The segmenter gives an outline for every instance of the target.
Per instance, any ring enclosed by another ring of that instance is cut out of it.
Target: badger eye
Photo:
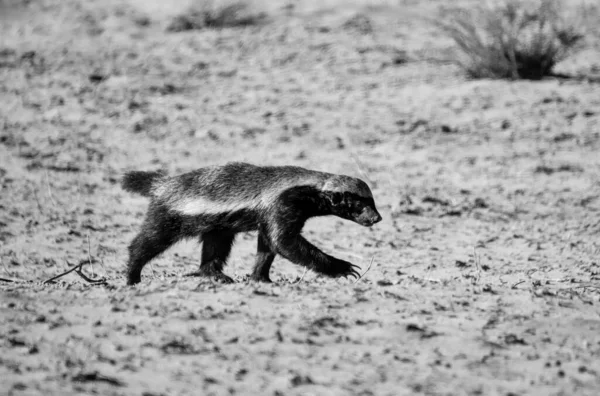
[[[331,204],[335,206],[336,206],[342,203],[343,199],[342,194],[338,193],[334,193],[330,196]]]

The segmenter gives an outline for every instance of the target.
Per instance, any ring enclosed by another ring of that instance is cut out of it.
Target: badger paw
[[[332,277],[353,277],[357,279],[360,277],[360,273],[357,270],[361,268],[349,262],[342,260],[337,260],[322,271],[326,275]]]
[[[183,276],[190,277],[202,277],[210,279],[218,283],[231,284],[236,282],[232,278],[226,275],[221,272],[213,271],[207,271],[202,270],[186,274]]]

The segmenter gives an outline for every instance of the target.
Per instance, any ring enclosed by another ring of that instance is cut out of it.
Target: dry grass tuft
[[[553,67],[580,47],[583,37],[578,18],[567,8],[566,3],[555,0],[539,0],[535,2],[520,0],[506,0],[498,5],[472,9],[457,8],[449,10],[444,16],[444,20],[435,23],[452,38],[460,50],[460,54],[456,59],[471,77],[478,78],[539,79],[552,74]]]
[[[239,27],[257,25],[265,21],[267,14],[255,3],[248,0],[196,0],[188,9],[185,13],[175,17],[167,27],[167,31],[174,32],[178,32],[190,30],[197,30],[209,28],[216,28]]]

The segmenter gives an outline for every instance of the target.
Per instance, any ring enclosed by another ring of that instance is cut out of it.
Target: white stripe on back
[[[196,197],[192,198],[186,198],[174,204],[171,209],[184,215],[195,216],[205,214],[211,215],[212,214],[217,214],[237,211],[250,208],[253,204],[251,202],[243,201],[215,201],[207,199],[203,197]]]

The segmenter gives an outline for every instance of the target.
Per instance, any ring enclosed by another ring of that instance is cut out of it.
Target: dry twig
[[[580,285],[571,287],[574,289],[582,288],[585,289],[589,288],[597,290],[600,290],[600,285],[599,285],[588,283]]]
[[[511,286],[511,289],[516,289],[517,286],[521,284],[527,282],[524,280],[520,280],[522,281],[517,282]]]
[[[473,284],[478,284],[481,277],[481,262],[480,257],[477,253],[477,250],[475,246],[473,249],[474,260],[476,265],[477,273],[475,278],[474,279]]]
[[[84,260],[77,265],[72,267],[68,270],[56,276],[51,278],[44,281],[43,284],[47,284],[51,283],[60,278],[72,272],[76,272],[79,276],[87,282],[93,284],[106,284],[106,278],[97,279],[93,279],[86,276],[81,270],[86,263]],[[71,265],[67,260],[66,262],[69,266]]]
[[[92,260],[91,254],[91,250],[90,235],[88,231],[87,235],[88,253],[88,260],[91,268],[92,276],[95,277],[95,273]]]
[[[359,282],[359,280],[361,280],[370,269],[372,265],[374,260],[374,255],[371,259],[369,264],[367,268],[362,275],[359,276],[353,283],[355,284]]]
[[[308,271],[308,268],[306,267],[305,266],[303,274],[301,276],[296,282],[291,282],[294,284],[296,284],[301,282]]]
[[[106,284],[106,280],[105,278],[95,279],[90,278],[83,273],[80,266],[75,272],[87,282],[93,284]]]
[[[19,282],[17,281],[12,279],[4,278],[0,278],[1,283],[2,282],[6,282],[8,283]]]
[[[54,277],[48,279],[43,282],[43,284],[47,284],[51,283],[56,280],[74,271],[83,265],[83,263],[80,263],[80,264],[74,267],[73,267],[66,271]],[[67,260],[67,263],[70,267],[70,264]]]
[[[46,170],[45,172],[47,188],[49,198],[55,208],[57,206],[56,202],[53,197],[50,184],[48,171]]]

